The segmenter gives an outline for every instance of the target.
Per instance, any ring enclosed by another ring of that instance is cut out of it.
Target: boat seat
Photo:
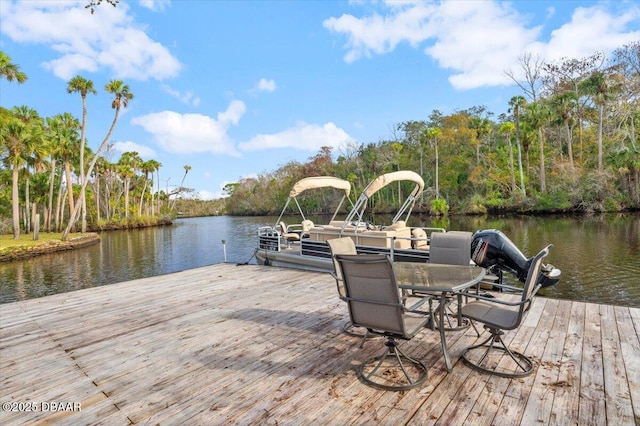
[[[406,249],[411,248],[411,232],[410,228],[389,229],[388,227],[380,231],[367,230],[358,235],[358,243],[364,245],[378,247],[391,248],[391,238],[395,236],[394,244],[394,248],[399,249]]]
[[[287,242],[295,241],[299,241],[300,239],[300,233],[290,232],[289,231],[287,226],[282,220],[279,224],[281,235]]]
[[[429,250],[429,244],[428,240],[427,235],[424,229],[416,228],[411,231],[412,239],[412,245],[414,249],[425,250]]]
[[[309,220],[310,219],[306,219],[301,222],[302,231],[301,236],[303,238],[308,238],[310,234],[310,230],[315,226],[313,221]]]
[[[319,226],[316,225],[309,230],[310,239],[316,241],[324,242],[330,239],[338,238],[344,236],[353,236],[357,233],[361,233],[365,229],[361,228],[356,229],[354,226],[346,226],[344,229],[338,226],[334,226],[330,224],[329,225]]]

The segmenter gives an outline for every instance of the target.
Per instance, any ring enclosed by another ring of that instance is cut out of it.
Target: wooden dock
[[[401,392],[385,392],[365,386],[355,377],[354,366],[383,350],[381,339],[369,339],[361,349],[359,340],[339,332],[348,312],[345,304],[338,299],[331,275],[252,265],[219,264],[208,267],[14,303],[0,305],[0,425],[46,424],[163,425],[259,424],[264,425],[430,424],[461,425],[629,425],[640,424],[640,309],[537,298],[520,329],[505,336],[512,346],[530,355],[539,363],[535,374],[523,379],[498,378],[471,370],[458,358],[463,349],[477,340],[472,330],[447,333],[454,365],[452,373],[446,373],[438,333],[427,329],[402,347],[429,366],[429,379],[422,388]]]

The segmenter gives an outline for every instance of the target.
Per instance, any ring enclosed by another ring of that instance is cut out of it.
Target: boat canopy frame
[[[391,224],[397,223],[406,213],[405,220],[407,222],[418,196],[424,191],[424,181],[418,173],[407,170],[399,170],[401,171],[392,172],[381,175],[369,183],[357,200],[353,208],[347,217],[343,226],[354,222],[361,223],[369,200],[374,194],[391,183],[402,181],[407,181],[414,182],[415,186],[405,200],[393,219]]]
[[[274,227],[278,224],[286,211],[291,201],[293,200],[301,216],[303,221],[306,220],[305,215],[297,199],[298,196],[307,191],[316,189],[327,188],[333,188],[342,191],[343,195],[334,212],[331,221],[335,219],[346,198],[350,202],[352,210],[354,205],[349,196],[351,192],[351,183],[343,179],[331,176],[316,176],[304,178],[294,184],[290,192],[284,207],[279,216]]]

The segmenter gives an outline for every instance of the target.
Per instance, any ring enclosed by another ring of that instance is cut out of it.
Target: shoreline
[[[100,236],[96,233],[91,232],[83,235],[71,238],[66,241],[49,241],[29,247],[23,247],[19,246],[11,248],[5,253],[0,253],[0,262],[8,262],[16,260],[21,260],[45,254],[87,247],[96,244],[100,241]]]
[[[120,225],[111,224],[68,239],[67,241],[57,240],[49,240],[29,246],[15,246],[9,245],[5,250],[0,245],[0,262],[7,262],[27,259],[38,256],[57,252],[82,248],[97,244],[100,240],[99,232],[137,229],[160,226],[169,226],[173,224],[172,220],[162,219],[156,223],[150,224],[142,224]]]

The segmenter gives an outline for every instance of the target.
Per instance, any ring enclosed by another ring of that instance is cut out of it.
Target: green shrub
[[[485,204],[485,199],[479,194],[474,194],[469,201],[467,206],[465,212],[469,214],[487,214],[487,208]]]
[[[564,211],[572,209],[572,204],[569,193],[563,189],[559,189],[552,192],[541,193],[537,195],[534,210],[541,211]]]
[[[432,214],[438,216],[443,216],[448,214],[449,210],[449,206],[446,201],[446,200],[440,198],[438,199],[431,200],[431,201],[430,205]]]

